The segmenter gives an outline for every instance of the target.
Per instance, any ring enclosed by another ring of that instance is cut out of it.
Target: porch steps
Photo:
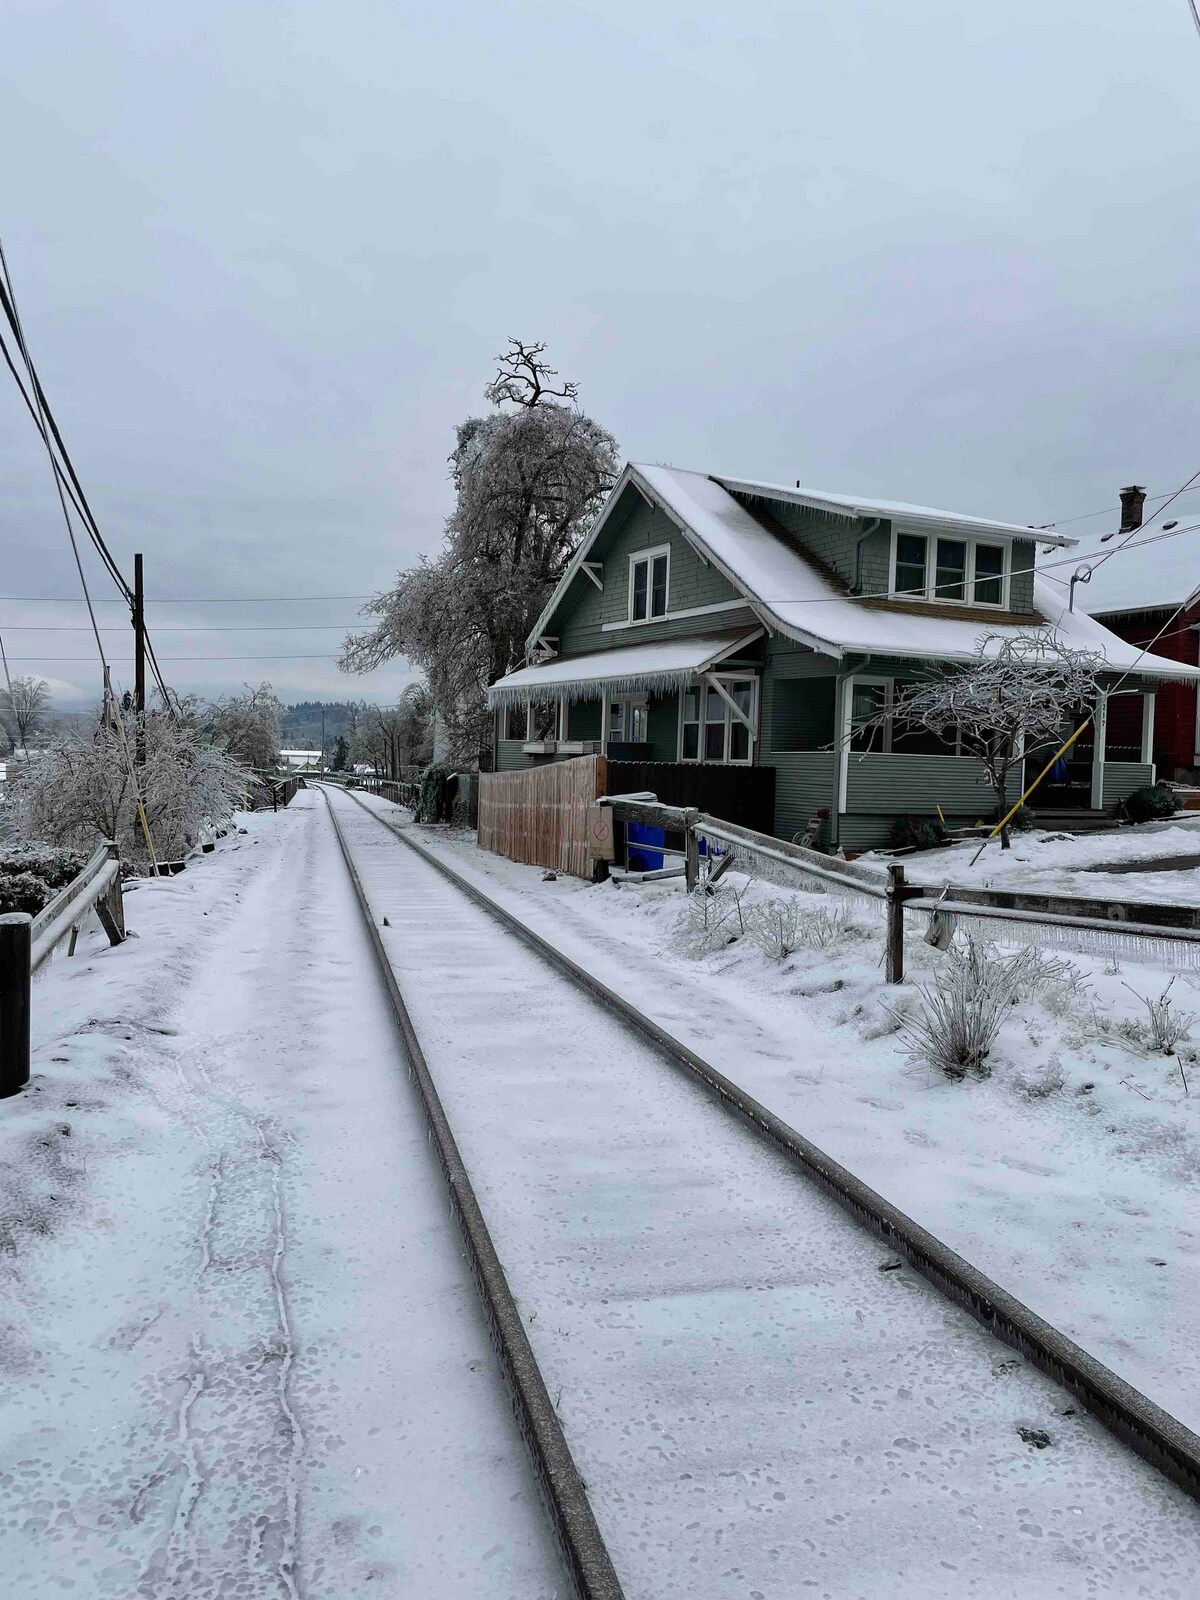
[[[1033,811],[1036,826],[1041,829],[1071,833],[1087,833],[1107,831],[1114,831],[1122,825],[1107,813],[1084,808],[1047,808]]]

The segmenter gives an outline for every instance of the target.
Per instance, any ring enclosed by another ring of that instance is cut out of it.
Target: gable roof
[[[1076,604],[1082,604],[1093,616],[1175,608],[1191,598],[1200,586],[1200,545],[1196,544],[1197,533],[1188,528],[1178,535],[1164,535],[1161,529],[1148,528],[1122,549],[1098,552],[1091,581],[1076,589]],[[1111,554],[1113,558],[1101,561],[1102,556]]]
[[[819,566],[776,535],[735,498],[730,488],[762,497],[816,503],[819,497],[746,480],[720,479],[682,468],[629,463],[530,635],[530,648],[540,636],[629,485],[667,514],[687,541],[743,594],[766,627],[833,657],[864,654],[920,659],[971,661],[981,634],[1013,638],[1039,626],[1053,628],[1066,645],[1100,653],[1115,668],[1137,667],[1144,675],[1181,679],[1200,676],[1196,669],[1139,652],[1081,610],[1067,611],[1067,589],[1035,577],[1035,603],[1039,617],[1028,622],[980,621],[978,615],[932,614],[927,610],[920,615],[846,594]],[[944,530],[987,532],[1010,541],[1017,537],[1042,541],[1049,536],[1040,530],[915,507],[900,508],[897,502],[886,513],[906,522],[924,517]],[[882,516],[885,503],[824,496],[822,508],[850,516]],[[1055,534],[1056,544],[1074,543]]]

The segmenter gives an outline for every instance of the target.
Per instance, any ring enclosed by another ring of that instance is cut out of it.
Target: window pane
[[[667,609],[667,579],[668,559],[666,555],[654,557],[653,564],[651,604],[651,616],[663,616]]]
[[[632,616],[635,621],[645,619],[647,614],[647,589],[648,563],[643,560],[634,564],[633,571]]]
[[[1003,599],[1003,582],[1004,548],[999,546],[977,545],[975,554],[974,600],[979,603],[1000,605]]]
[[[750,740],[749,731],[745,725],[735,719],[731,721],[730,730],[730,761],[745,761],[749,759],[750,747]]]
[[[719,761],[724,760],[725,740],[725,728],[723,720],[720,724],[710,722],[705,725],[705,759]]]
[[[880,726],[865,728],[860,725],[875,717],[884,710],[886,703],[887,685],[879,683],[855,683],[853,687],[851,714],[852,725],[851,748],[857,752],[870,751],[881,752],[884,748],[884,729]]]
[[[735,703],[748,717],[751,712],[753,693],[753,680],[741,680],[726,685]]]
[[[706,693],[705,720],[710,723],[719,722],[723,723],[725,719],[726,707],[725,701],[716,689],[708,686]]]
[[[961,600],[965,598],[966,548],[965,541],[938,539],[937,545],[936,594],[937,598]]]
[[[699,720],[699,690],[695,688],[689,688],[685,690],[683,701],[683,718],[685,722],[690,721],[694,722]]]
[[[896,564],[895,593],[924,593],[926,586],[925,571],[927,542],[924,536],[899,534],[896,541]]]
[[[637,702],[630,705],[629,724],[629,739],[633,742],[646,742],[647,708],[645,702]]]
[[[699,733],[699,724],[694,722],[684,724],[682,746],[684,760],[696,760],[698,755]]]

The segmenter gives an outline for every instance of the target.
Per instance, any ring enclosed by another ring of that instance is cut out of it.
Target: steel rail
[[[594,1516],[583,1479],[572,1456],[525,1329],[386,950],[360,876],[328,791],[321,789],[384,982],[465,1244],[470,1265],[512,1395],[515,1414],[542,1490],[566,1567],[582,1600],[623,1600],[623,1591]]]
[[[727,1110],[781,1150],[811,1180],[866,1229],[883,1239],[935,1288],[1080,1402],[1110,1433],[1200,1502],[1200,1437],[1181,1423],[878,1193],[585,968],[580,966],[399,826],[347,791],[363,810],[556,969],[571,979],[648,1041],[672,1065],[697,1081]]]

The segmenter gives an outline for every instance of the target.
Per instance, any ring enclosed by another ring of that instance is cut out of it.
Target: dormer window
[[[669,545],[641,552],[630,558],[629,600],[629,621],[644,622],[664,617],[667,613],[669,580]]]
[[[894,536],[891,591],[892,595],[1002,608],[1006,607],[1008,573],[1007,546],[969,538],[936,537],[897,531]]]

